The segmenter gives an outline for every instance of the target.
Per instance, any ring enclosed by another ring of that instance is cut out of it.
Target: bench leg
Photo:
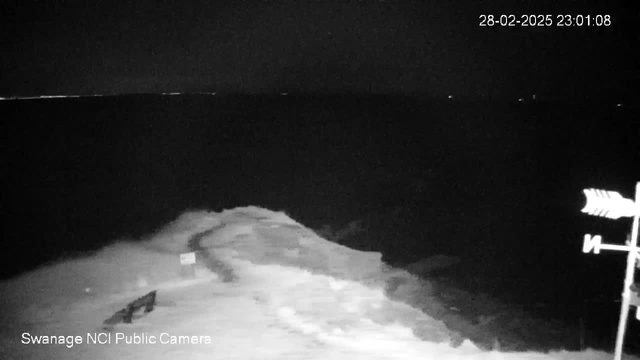
[[[123,323],[127,323],[128,324],[132,322],[133,308],[129,307],[128,307],[124,316],[123,317]]]

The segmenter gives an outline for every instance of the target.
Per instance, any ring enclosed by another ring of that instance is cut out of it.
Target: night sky
[[[22,96],[52,94],[126,93],[175,91],[248,92],[331,92],[418,93],[438,96],[453,94],[459,96],[522,97],[537,94],[551,98],[595,96],[632,97],[637,93],[640,27],[630,1],[413,1],[409,0],[275,1],[66,1],[8,0],[0,5],[2,30],[0,34],[0,96]],[[555,22],[558,14],[611,15],[612,25],[607,27],[479,27],[481,14],[552,14]]]

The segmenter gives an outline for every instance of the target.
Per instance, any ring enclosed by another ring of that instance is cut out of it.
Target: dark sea
[[[640,108],[606,103],[516,102],[485,100],[442,100],[403,96],[369,96],[130,95],[92,98],[0,101],[5,150],[3,209],[5,214],[3,278],[11,277],[57,258],[94,251],[117,239],[141,239],[187,210],[206,209],[218,211],[239,206],[255,205],[281,211],[314,230],[328,225],[337,230],[359,220],[363,230],[344,242],[351,248],[382,252],[384,261],[401,266],[439,253],[460,257],[461,262],[450,275],[478,291],[507,296],[512,301],[572,322],[589,313],[589,320],[605,334],[615,334],[626,254],[604,251],[598,255],[581,253],[584,233],[601,234],[605,243],[622,244],[631,228],[631,219],[611,220],[582,215],[585,187],[619,191],[624,197],[633,198],[635,182],[640,180]]]

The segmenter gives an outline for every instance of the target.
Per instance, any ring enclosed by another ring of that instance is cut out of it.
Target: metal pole
[[[584,314],[581,314],[580,321],[580,351],[584,351],[585,347],[585,325]]]
[[[629,251],[628,254],[626,272],[622,297],[622,303],[615,349],[615,360],[621,360],[622,356],[624,339],[629,311],[630,301],[630,286],[633,284],[636,258],[638,254],[636,251]],[[631,238],[630,237],[629,246],[636,247],[638,240],[638,227],[640,215],[640,182],[637,182],[635,192],[635,201],[636,211],[634,215]]]

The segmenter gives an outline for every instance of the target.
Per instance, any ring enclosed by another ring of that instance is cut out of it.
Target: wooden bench
[[[127,304],[127,306],[113,314],[110,318],[105,320],[103,323],[104,326],[109,326],[114,325],[121,322],[124,323],[132,323],[133,315],[143,307],[144,307],[144,314],[152,312],[156,303],[156,296],[157,290],[154,290],[139,298]]]

